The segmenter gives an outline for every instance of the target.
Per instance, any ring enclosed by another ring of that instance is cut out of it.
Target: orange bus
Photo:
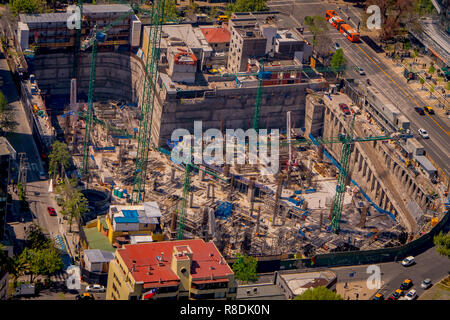
[[[335,16],[333,17],[328,21],[332,24],[333,28],[334,27],[338,30],[340,29],[340,25],[344,23],[344,20],[338,16]]]
[[[326,13],[325,18],[327,21],[331,18],[335,16],[336,16],[336,14],[335,10],[327,10]]]
[[[359,33],[355,31],[352,27],[347,24],[341,24],[339,28],[339,30],[342,34],[346,36],[348,40],[349,40],[352,42],[357,42],[359,39]]]

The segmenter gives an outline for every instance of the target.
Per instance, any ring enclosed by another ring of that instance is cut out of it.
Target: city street
[[[416,264],[408,267],[401,266],[401,261],[378,264],[381,270],[381,277],[382,287],[379,291],[387,298],[398,288],[405,279],[410,278],[413,283],[413,287],[417,292],[418,297],[425,291],[419,286],[425,278],[430,278],[433,285],[445,277],[450,274],[450,260],[446,257],[438,255],[434,246],[421,254],[415,257]],[[370,274],[366,272],[368,265],[363,266],[355,266],[331,268],[331,270],[337,274],[338,282],[342,282],[360,280],[367,280]]]
[[[448,160],[450,156],[450,120],[440,118],[436,115],[429,115],[421,116],[414,111],[414,107],[423,107],[429,104],[416,94],[413,89],[409,88],[406,79],[402,78],[395,74],[381,57],[385,53],[377,54],[365,42],[352,43],[330,25],[328,34],[333,43],[339,43],[343,50],[348,62],[347,69],[349,70],[354,66],[362,67],[367,75],[362,77],[350,70],[351,76],[355,78],[368,78],[374,86],[388,98],[411,122],[411,131],[418,137],[417,130],[422,127],[428,131],[430,138],[426,140],[419,138],[426,151],[436,162],[440,168],[446,172],[447,176],[450,176],[450,164]],[[341,11],[338,10],[338,5],[318,0],[295,0],[293,1],[271,1],[267,4],[273,9],[290,14],[300,23],[304,23],[304,17],[316,15],[324,16],[326,10],[334,9],[356,29],[359,18],[357,9],[350,5],[341,5]],[[305,28],[304,36],[307,40],[311,40],[312,34]]]

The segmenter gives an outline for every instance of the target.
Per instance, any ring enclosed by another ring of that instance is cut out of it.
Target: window
[[[214,298],[218,299],[221,298],[225,298],[226,294],[225,292],[216,292],[214,296]]]
[[[229,293],[236,293],[237,291],[237,287],[232,287],[234,288],[229,288]]]

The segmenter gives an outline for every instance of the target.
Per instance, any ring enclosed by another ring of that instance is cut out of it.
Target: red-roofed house
[[[208,44],[212,47],[214,51],[218,52],[222,52],[224,51],[228,52],[231,35],[228,29],[221,27],[202,27],[201,30]]]
[[[197,300],[204,299],[235,299],[237,286],[233,272],[213,242],[205,242],[199,238],[192,240],[168,241],[160,242],[126,245],[116,251],[115,259],[110,262],[106,298],[110,300],[165,299],[171,300],[186,299],[193,299]]]

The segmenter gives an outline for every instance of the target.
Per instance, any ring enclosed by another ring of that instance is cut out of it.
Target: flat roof
[[[130,6],[126,4],[115,4],[101,5],[83,4],[83,13],[124,13],[129,11],[132,10],[131,6]]]
[[[26,23],[41,23],[60,22],[67,22],[68,18],[73,14],[69,13],[44,13],[42,14],[19,14],[19,18],[21,22]]]
[[[425,170],[429,172],[436,172],[437,170],[428,159],[426,156],[417,155],[414,157]]]
[[[111,252],[98,249],[87,249],[89,250],[84,250],[84,255],[88,258],[90,262],[95,263],[106,263],[114,259],[114,253]]]
[[[92,249],[98,249],[111,252],[115,252],[116,250],[110,243],[107,237],[97,230],[97,228],[95,227],[88,228],[84,227],[83,230],[86,236],[89,248]]]
[[[326,270],[327,271],[315,272],[298,273],[288,274],[280,274],[279,276],[285,281],[287,285],[294,295],[299,295],[310,288],[315,288],[319,286],[325,286],[333,280],[337,276],[333,272]]]

